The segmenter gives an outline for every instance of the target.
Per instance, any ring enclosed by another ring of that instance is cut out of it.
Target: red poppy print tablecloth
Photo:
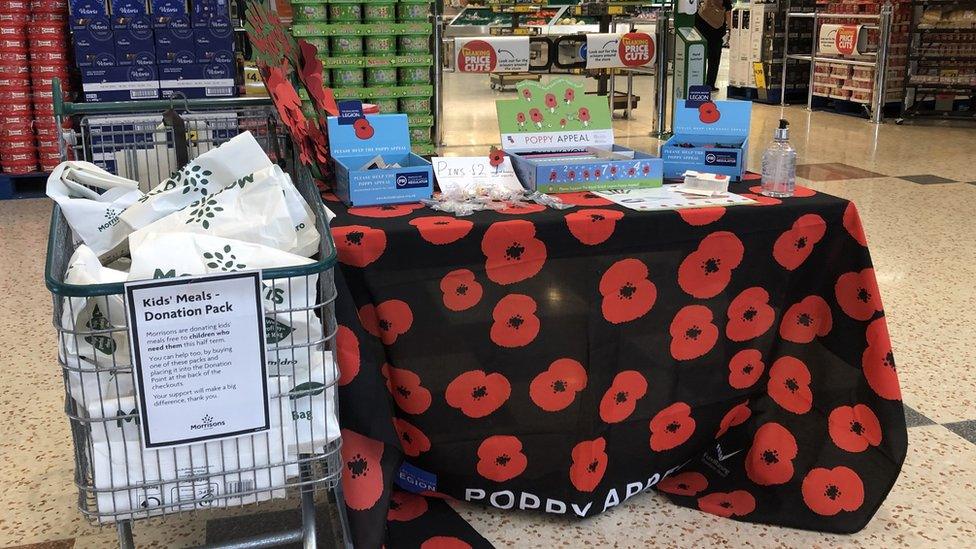
[[[841,533],[862,529],[888,494],[904,460],[908,441],[895,364],[870,256],[854,204],[801,187],[794,198],[779,200],[758,196],[758,189],[743,185],[733,189],[758,199],[759,206],[652,212],[628,211],[588,192],[560,196],[577,207],[565,211],[515,205],[458,219],[417,205],[348,208],[329,200],[339,257],[337,309],[345,497],[358,546],[487,546],[487,542],[459,520],[445,519],[451,509],[435,498],[453,498],[506,509],[521,509],[584,517],[606,512],[627,499],[656,488],[679,505],[738,520]]]

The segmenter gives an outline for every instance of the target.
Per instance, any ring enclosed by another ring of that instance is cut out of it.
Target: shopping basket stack
[[[0,119],[0,166],[5,174],[22,174],[36,171],[38,166],[32,125],[33,117],[27,28],[30,12],[29,0],[8,0],[0,3],[0,104],[3,108],[3,115]]]
[[[320,248],[304,265],[262,269],[270,420],[270,429],[254,434],[157,449],[145,449],[132,364],[129,355],[129,328],[125,312],[124,276],[78,285],[76,273],[65,275],[78,264],[75,239],[62,211],[55,206],[50,230],[46,270],[46,284],[53,294],[55,326],[59,337],[59,358],[66,390],[65,405],[72,432],[80,511],[96,524],[117,524],[123,548],[131,545],[131,522],[136,519],[249,504],[286,496],[292,489],[301,495],[303,522],[301,529],[270,536],[278,542],[304,542],[306,548],[315,547],[315,491],[326,490],[341,503],[339,439],[335,395],[338,370],[333,355],[337,326],[334,313],[336,253],[324,209],[311,176],[294,161],[283,166],[313,213]],[[150,157],[156,169],[190,174],[196,154],[212,150],[234,134],[266,127],[251,133],[272,158],[292,158],[286,132],[279,129],[274,109],[266,99],[197,100],[174,104],[159,101],[120,105],[113,111],[100,105],[95,116],[84,113],[85,105],[63,104],[55,97],[55,117],[81,135],[64,132],[64,148],[80,160],[111,162],[118,176],[142,179]],[[332,531],[349,539],[343,504],[334,505],[342,527]],[[173,121],[174,107],[182,107],[187,122]],[[249,539],[237,546],[266,546],[267,540]],[[178,277],[181,273],[159,272],[154,278]],[[313,364],[327,372],[319,379],[313,372]]]

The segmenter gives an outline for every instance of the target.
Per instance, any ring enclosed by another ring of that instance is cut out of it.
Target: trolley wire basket
[[[73,440],[79,510],[95,524],[118,524],[121,546],[131,546],[131,521],[148,517],[249,504],[287,496],[290,489],[301,493],[303,529],[262,539],[247,540],[238,546],[258,547],[274,543],[304,541],[305,547],[315,547],[314,492],[329,489],[342,527],[333,530],[349,540],[340,483],[340,444],[336,405],[337,367],[334,352],[337,325],[334,312],[336,252],[315,183],[308,171],[291,161],[286,133],[278,133],[275,111],[268,100],[187,100],[178,119],[165,120],[175,106],[164,101],[89,105],[56,104],[59,122],[72,121],[60,144],[63,157],[93,162],[118,175],[139,181],[148,191],[188,160],[245,131],[250,131],[275,162],[300,167],[293,172],[296,187],[313,212],[320,244],[311,264],[263,270],[270,429],[251,435],[168,448],[144,449],[129,347],[123,283],[80,285],[66,282],[66,272],[76,248],[74,235],[58,205],[53,208],[44,277],[53,297],[55,326],[58,333],[58,357],[65,388],[65,407]]]

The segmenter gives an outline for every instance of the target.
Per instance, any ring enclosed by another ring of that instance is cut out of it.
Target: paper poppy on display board
[[[329,181],[331,176],[326,117],[338,115],[338,108],[331,88],[324,87],[324,68],[317,56],[317,48],[302,39],[296,41],[285,31],[286,27],[274,12],[269,11],[262,1],[248,0],[246,28],[265,85],[282,121],[298,151],[301,163],[309,169],[316,180]],[[303,109],[299,91],[305,91],[311,102],[311,113],[306,113]]]

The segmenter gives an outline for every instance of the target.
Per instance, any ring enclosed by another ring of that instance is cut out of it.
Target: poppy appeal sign
[[[647,67],[654,64],[656,47],[654,39],[650,34],[640,32],[599,34],[588,34],[586,38],[586,69],[605,68],[619,68]]]
[[[459,38],[455,39],[456,62],[455,67],[458,72],[485,73],[498,72],[524,72],[529,70],[529,37],[525,36],[515,37],[495,37]]]
[[[822,54],[847,55],[859,55],[865,51],[867,44],[867,33],[863,33],[861,25],[824,24],[821,28],[819,38],[818,52]]]
[[[517,85],[519,99],[496,100],[496,108],[503,149],[509,152],[570,151],[582,151],[592,147],[609,149],[614,141],[608,104],[605,98],[585,94],[582,86],[563,79],[557,79],[546,85],[535,82],[522,82]]]

